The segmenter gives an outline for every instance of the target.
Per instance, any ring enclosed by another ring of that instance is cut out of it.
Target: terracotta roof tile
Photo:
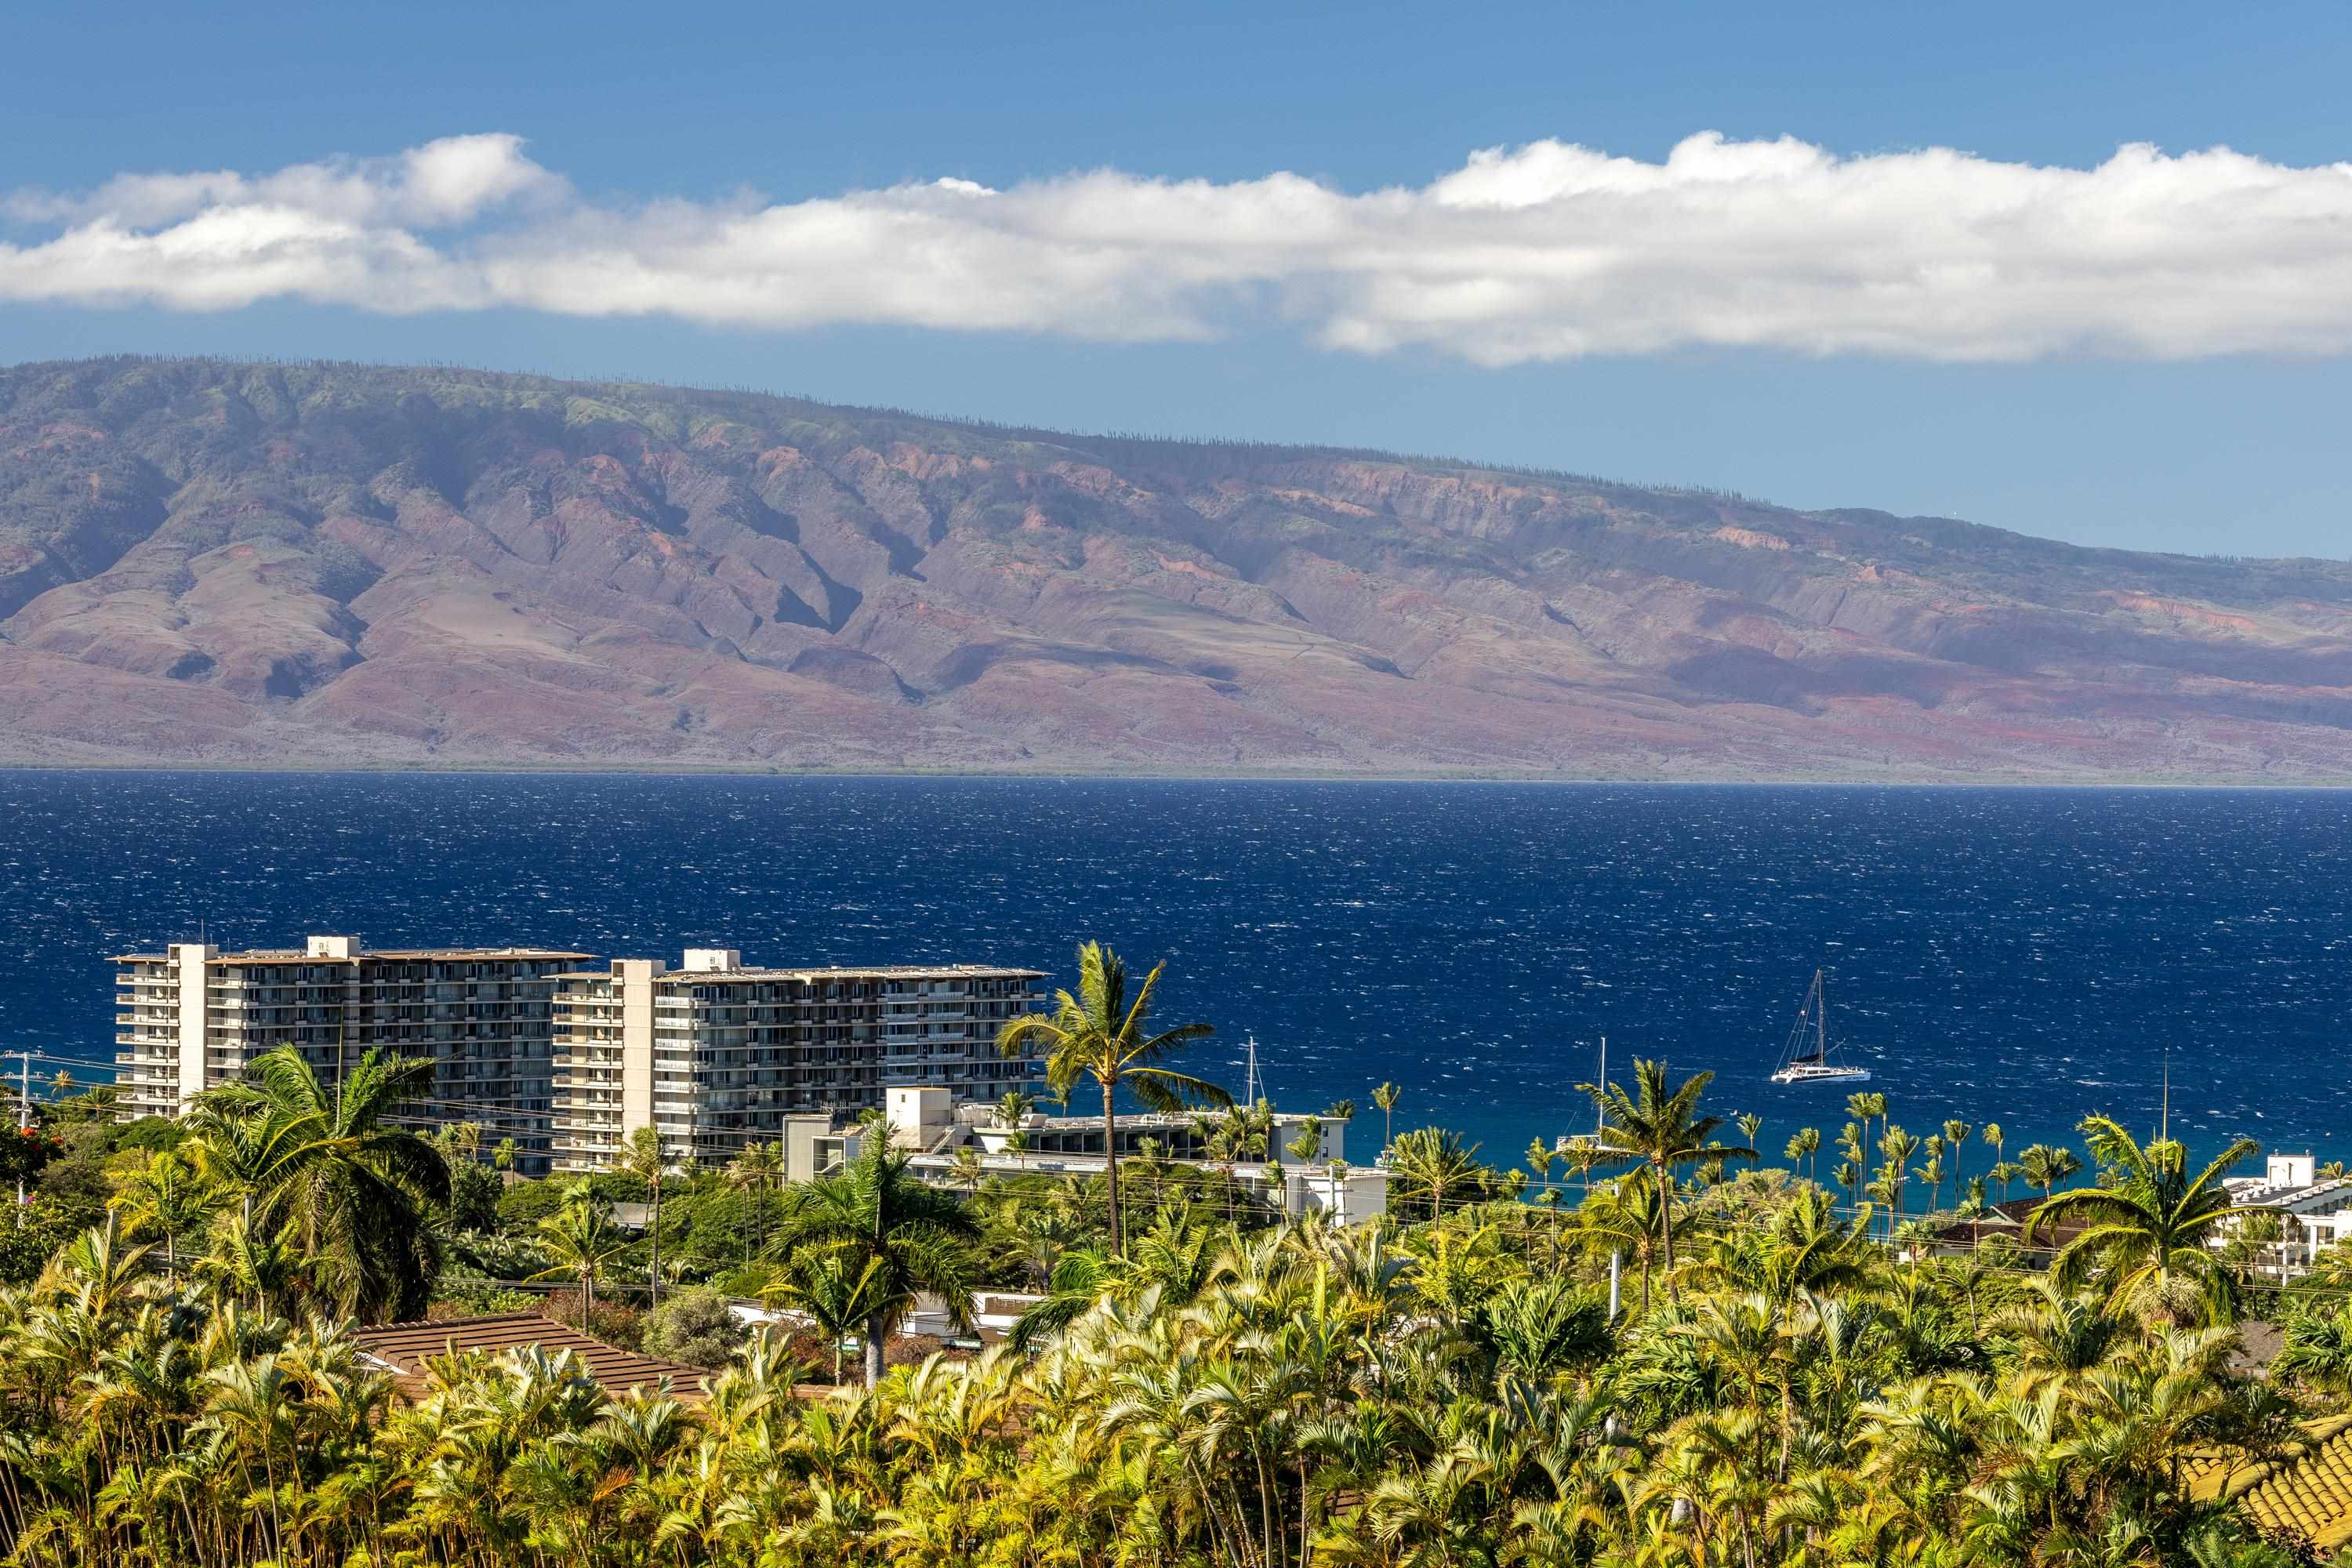
[[[671,1396],[698,1404],[703,1397],[699,1382],[709,1374],[703,1369],[608,1345],[572,1328],[528,1311],[469,1318],[407,1322],[361,1331],[354,1336],[362,1350],[389,1367],[404,1397],[416,1398],[425,1388],[424,1363],[430,1358],[450,1352],[478,1352],[491,1354],[535,1345],[551,1352],[569,1349],[605,1392],[616,1395],[638,1387],[655,1389],[667,1381]]]

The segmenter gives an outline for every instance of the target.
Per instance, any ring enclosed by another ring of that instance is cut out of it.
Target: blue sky
[[[1059,245],[1170,180],[1208,182],[1218,225],[1278,171],[1351,198],[1387,188],[1434,192],[1478,150],[1557,141],[1652,166],[1702,131],[1738,145],[1789,137],[1839,161],[1951,147],[1982,162],[1948,192],[1925,178],[1922,217],[2032,165],[2090,171],[2136,142],[2178,155],[2221,144],[2301,176],[2300,200],[2329,199],[2315,169],[2352,156],[2341,105],[2352,27],[2342,5],[2067,7],[1716,6],[1264,6],[525,7],[27,8],[11,16],[12,54],[43,63],[0,93],[0,192],[51,193],[55,211],[19,205],[0,237],[31,252],[93,218],[78,202],[118,177],[391,159],[449,137],[515,135],[490,205],[436,223],[384,172],[364,222],[458,253],[482,224],[541,258],[626,214],[635,258],[669,201],[691,219],[920,186],[881,221],[960,224],[930,183],[966,180],[1029,203],[1012,237],[992,227],[951,277],[807,311],[808,274],[782,282],[791,308],[577,310],[532,285],[464,294],[474,309],[434,309],[439,281],[328,303],[229,289],[221,306],[75,289],[72,253],[0,309],[0,360],[137,350],[421,360],[733,384],[1075,427],[1227,434],[1436,451],[1732,489],[1794,504],[1939,512],[2089,542],[2230,553],[2352,554],[2337,451],[2352,377],[2334,300],[2352,229],[2294,278],[2223,271],[2191,299],[2135,294],[2144,281],[2000,309],[1958,335],[1894,333],[1832,297],[1802,297],[1753,342],[1711,330],[1747,263],[1719,260],[1654,334],[1617,330],[1656,300],[1612,293],[1537,352],[1559,307],[1541,300],[1466,330],[1370,302],[1391,279],[1338,304],[1327,262],[1267,264],[1286,216],[1193,292],[1163,299],[1150,258],[1119,274],[1022,275],[1016,251],[1043,231]],[[1349,244],[1461,245],[1434,197],[1406,218],[1349,212]],[[2241,209],[2169,198],[2178,245],[2202,255],[2216,230],[2263,231]],[[1092,195],[1059,177],[1106,169],[1126,184]],[[1908,268],[1900,223],[1867,236]]]

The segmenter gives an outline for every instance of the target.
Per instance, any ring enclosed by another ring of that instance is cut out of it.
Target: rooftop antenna
[[[2161,1110],[2160,1113],[2159,1142],[2168,1141],[2168,1101],[2169,1098],[2168,1080],[2169,1047],[2168,1040],[2164,1048]]]
[[[1255,1108],[1259,1096],[1259,1081],[1256,1044],[1253,1031],[1247,1037],[1247,1064],[1245,1077],[1244,1108]]]

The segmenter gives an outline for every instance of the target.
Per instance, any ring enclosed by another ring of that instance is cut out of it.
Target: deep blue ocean
[[[1827,968],[1834,1026],[1889,1098],[1891,1120],[1924,1135],[1948,1117],[2002,1122],[2011,1150],[2063,1135],[2093,1110],[2152,1125],[2168,1047],[2173,1130],[2203,1149],[2242,1131],[2275,1148],[2352,1159],[2352,794],[1183,782],[0,773],[0,1047],[110,1060],[112,954],[205,933],[223,947],[289,945],[310,931],[350,931],[375,944],[522,942],[674,960],[685,945],[739,946],[752,963],[980,961],[1033,965],[1069,979],[1075,942],[1097,936],[1139,963],[1169,962],[1163,1019],[1213,1023],[1195,1066],[1238,1087],[1243,1040],[1254,1031],[1272,1097],[1286,1110],[1356,1099],[1359,1158],[1378,1147],[1377,1081],[1404,1086],[1397,1126],[1452,1125],[1509,1165],[1531,1140],[1587,1127],[1599,1039],[1609,1037],[1613,1077],[1637,1054],[1717,1073],[1710,1106],[1761,1114],[1769,1152],[1804,1123],[1835,1131],[1845,1089],[1778,1089],[1767,1082],[1813,968]]]

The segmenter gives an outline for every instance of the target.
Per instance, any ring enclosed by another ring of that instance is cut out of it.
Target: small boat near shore
[[[1780,1068],[1770,1075],[1769,1082],[1780,1085],[1867,1082],[1871,1077],[1869,1069],[1835,1060],[1835,1047],[1827,1029],[1825,972],[1817,967],[1800,1014],[1791,1029]]]

